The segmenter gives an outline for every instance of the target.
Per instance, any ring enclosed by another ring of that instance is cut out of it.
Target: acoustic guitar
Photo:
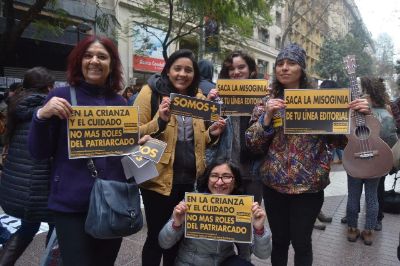
[[[387,175],[393,166],[393,155],[389,146],[379,137],[380,129],[380,122],[372,115],[366,115],[360,112],[354,111],[350,123],[350,134],[348,137],[348,143],[344,150],[343,157],[343,165],[347,173],[354,178],[361,178],[365,179],[381,177]],[[351,94],[353,100],[361,97],[360,89],[358,87],[355,72],[356,67],[355,56],[353,55],[347,55],[343,60],[350,80]]]

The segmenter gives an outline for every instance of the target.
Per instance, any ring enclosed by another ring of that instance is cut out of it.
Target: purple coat
[[[51,175],[51,191],[49,197],[49,208],[55,211],[71,213],[76,212],[87,212],[88,208],[90,193],[94,183],[94,178],[91,176],[86,164],[88,159],[69,159],[68,154],[67,131],[67,120],[62,120],[56,117],[46,120],[37,119],[36,112],[33,117],[29,133],[29,150],[32,156],[37,159],[41,159],[53,157]],[[122,96],[115,93],[111,95],[106,95],[102,94],[102,88],[85,83],[81,83],[76,89],[77,104],[84,106],[125,106],[126,103]],[[121,156],[109,156],[111,157],[93,158],[98,173],[98,177],[104,179],[110,179],[122,181],[126,180],[121,162]],[[47,97],[46,102],[54,96],[66,99],[71,103],[69,87],[62,87],[51,90]]]

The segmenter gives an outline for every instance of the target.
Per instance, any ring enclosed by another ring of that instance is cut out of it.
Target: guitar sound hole
[[[355,130],[355,134],[359,139],[363,140],[368,139],[369,135],[370,135],[370,131],[368,127],[364,126],[358,126]]]

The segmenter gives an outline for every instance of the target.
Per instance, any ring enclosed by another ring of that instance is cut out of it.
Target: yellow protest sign
[[[185,219],[185,237],[206,239],[236,242],[251,243],[253,234],[251,206],[253,202],[253,196],[241,195],[223,195],[194,193],[185,193],[185,201],[188,207]]]
[[[73,106],[73,113],[68,122],[68,146],[69,158],[101,157],[113,155],[123,155],[132,153],[134,149],[134,144],[136,144],[139,136],[138,119],[138,107],[132,106]]]
[[[218,103],[211,101],[199,99],[195,97],[191,97],[174,93],[171,93],[170,96],[171,102],[170,109],[172,114],[188,116],[205,120],[214,121],[218,121],[220,114],[221,105]]]
[[[348,105],[351,100],[350,89],[323,89],[318,90],[300,89],[284,90],[284,98],[286,105],[284,116],[284,132],[287,134],[349,134],[350,126],[350,111]]]
[[[218,79],[217,82],[216,87],[221,98],[223,103],[222,110],[222,115],[247,116],[251,115],[254,107],[262,98],[268,94],[268,80],[262,79],[244,79],[240,80],[232,79]]]

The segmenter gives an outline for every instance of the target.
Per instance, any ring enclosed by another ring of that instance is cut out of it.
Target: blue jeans
[[[6,229],[8,228],[3,227],[3,226],[0,221],[0,244],[3,244],[7,242],[11,235],[11,233]]]
[[[373,230],[376,225],[379,207],[378,199],[377,194],[377,190],[380,178],[366,179],[362,179],[354,178],[348,175],[348,189],[347,216],[347,222],[349,227],[358,228],[358,216],[360,203],[360,199],[364,185],[365,187],[366,215],[365,224],[365,230]]]

